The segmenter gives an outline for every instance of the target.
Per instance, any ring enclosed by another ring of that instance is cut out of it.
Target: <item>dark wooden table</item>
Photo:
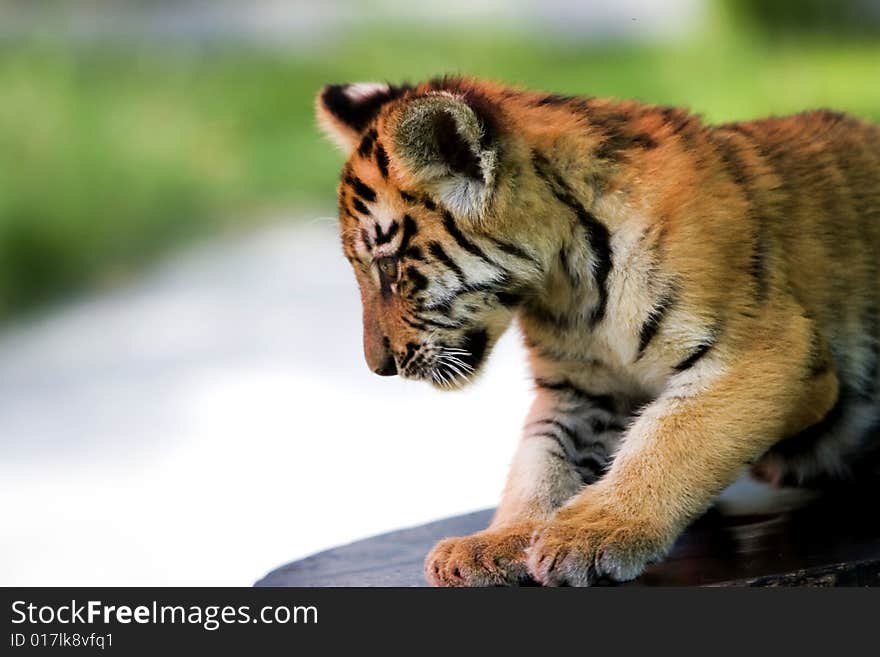
[[[828,494],[794,511],[729,516],[713,510],[693,524],[679,540],[666,560],[649,568],[639,579],[627,585],[820,586],[880,586],[880,485],[864,484],[859,487]],[[278,568],[257,582],[256,586],[425,586],[421,568],[424,557],[436,541],[443,537],[468,534],[485,528],[491,517],[490,509],[370,538],[323,552]]]

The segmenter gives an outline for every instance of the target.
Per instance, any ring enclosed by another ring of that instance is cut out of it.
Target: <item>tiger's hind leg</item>
[[[751,474],[757,479],[777,487],[801,487],[821,489],[853,483],[865,476],[880,475],[880,402],[857,394],[844,388],[836,404],[820,422],[797,434],[781,441],[772,447],[752,465]]]

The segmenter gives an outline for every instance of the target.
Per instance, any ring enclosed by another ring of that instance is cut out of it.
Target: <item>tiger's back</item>
[[[817,321],[834,347],[835,359],[841,367],[862,379],[876,378],[877,358],[876,342],[880,335],[878,312],[880,305],[880,127],[835,112],[815,111],[784,118],[759,120],[745,124],[734,124],[734,129],[752,137],[763,158],[772,163],[779,177],[778,195],[783,221],[774,231],[776,240],[785,254],[781,261],[793,294]],[[873,336],[873,351],[860,346],[867,336]]]

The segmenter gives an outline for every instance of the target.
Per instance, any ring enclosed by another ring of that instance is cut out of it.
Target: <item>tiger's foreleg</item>
[[[736,478],[746,465],[782,437],[793,434],[821,419],[833,406],[838,393],[837,376],[831,371],[810,375],[809,322],[800,317],[778,328],[778,334],[756,338],[749,347],[704,358],[698,367],[672,378],[666,391],[650,404],[627,431],[608,474],[595,485],[585,489],[556,512],[552,520],[541,528],[529,550],[528,567],[533,578],[546,585],[590,585],[600,576],[623,581],[638,576],[647,564],[664,556],[682,530],[710,504],[716,494]]]
[[[489,528],[470,536],[449,538],[439,542],[426,558],[425,569],[428,582],[436,586],[478,586],[515,585],[529,578],[526,565],[526,551],[536,530],[585,485],[594,483],[602,474],[617,443],[623,427],[610,398],[602,395],[591,395],[566,382],[539,381],[537,397],[527,419],[524,433],[513,460],[501,501]]]

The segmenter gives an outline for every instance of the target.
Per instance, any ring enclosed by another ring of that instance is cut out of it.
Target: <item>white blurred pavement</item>
[[[361,356],[360,306],[353,277],[337,243],[333,222],[304,222],[279,225],[243,238],[205,245],[170,259],[134,285],[56,310],[42,318],[0,334],[0,585],[247,585],[285,561],[368,535],[495,504],[529,401],[527,376],[517,335],[509,333],[498,346],[481,381],[466,391],[445,394],[422,384],[371,375]]]

